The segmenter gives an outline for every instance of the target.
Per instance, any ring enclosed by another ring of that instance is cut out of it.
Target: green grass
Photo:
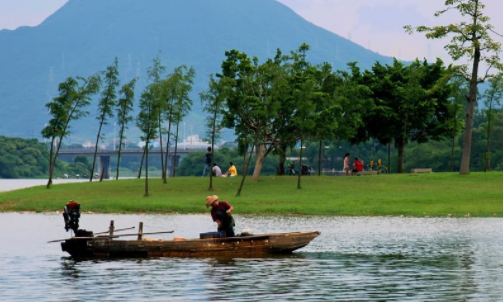
[[[302,189],[297,190],[297,177],[261,177],[260,182],[254,182],[248,176],[240,198],[235,196],[242,178],[214,178],[214,191],[208,191],[209,178],[193,177],[178,177],[168,179],[167,185],[157,178],[149,180],[150,196],[144,197],[144,179],[65,184],[55,185],[49,190],[42,186],[0,193],[0,212],[23,211],[48,212],[61,210],[68,200],[76,200],[82,204],[82,210],[97,213],[204,213],[208,211],[204,205],[206,195],[218,194],[221,200],[229,201],[235,208],[235,214],[274,215],[315,215],[338,216],[384,216],[445,217],[449,215],[453,217],[503,217],[503,172],[473,173],[462,177],[457,173],[436,173],[430,174],[339,177],[320,177],[314,176],[302,178]]]

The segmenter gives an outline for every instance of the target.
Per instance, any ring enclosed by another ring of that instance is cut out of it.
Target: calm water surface
[[[45,186],[49,180],[46,179],[0,179],[0,192],[7,191],[15,190],[25,188],[37,186]],[[88,181],[88,179],[84,179],[54,179],[53,182],[54,185],[66,183],[79,182],[83,182]]]
[[[176,258],[105,260],[75,262],[62,252],[59,243],[48,244],[47,240],[67,238],[61,214],[0,214],[0,301],[210,301],[291,301],[295,300],[316,301],[503,301],[503,219],[492,218],[482,219],[348,218],[297,217],[272,219],[236,216],[238,231],[247,228],[256,233],[319,230],[323,233],[309,245],[290,256],[259,258],[240,258],[226,259],[210,258],[194,259]],[[199,232],[212,231],[215,227],[208,215],[98,215],[84,214],[81,218],[81,228],[97,231],[107,231],[109,221],[114,219],[116,228],[137,226],[140,221],[144,221],[145,231],[175,230],[174,235],[164,235],[160,238],[185,237],[189,238],[198,237]]]

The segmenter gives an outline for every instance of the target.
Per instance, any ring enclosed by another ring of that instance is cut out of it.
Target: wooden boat
[[[321,233],[317,231],[309,232],[297,232],[253,235],[248,233],[233,237],[221,237],[223,232],[204,233],[197,239],[174,238],[173,240],[146,239],[143,235],[174,233],[170,231],[143,233],[143,222],[140,222],[138,232],[130,234],[116,234],[122,231],[134,229],[135,227],[115,229],[113,219],[110,223],[108,231],[95,233],[79,229],[80,204],[72,200],[65,205],[63,215],[65,222],[65,229],[73,231],[76,236],[68,239],[54,240],[49,242],[61,242],[62,250],[69,253],[74,258],[123,258],[138,257],[142,258],[149,257],[194,257],[217,256],[258,256],[262,255],[290,253],[307,245]],[[137,236],[137,240],[123,240],[118,238],[128,236]]]
[[[136,258],[159,257],[191,257],[224,256],[258,256],[270,254],[281,254],[290,253],[307,245],[321,233],[317,231],[311,232],[300,232],[265,234],[232,237],[197,239],[190,239],[176,238],[172,240],[154,240],[146,238],[139,238],[135,240],[122,240],[116,239],[112,236],[97,237],[93,236],[85,237],[75,237],[65,240],[61,244],[63,251],[67,252],[74,258]],[[139,234],[139,237],[148,233]]]

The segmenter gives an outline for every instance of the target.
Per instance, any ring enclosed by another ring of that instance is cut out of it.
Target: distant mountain
[[[158,53],[169,71],[182,64],[191,65],[196,69],[197,77],[193,95],[194,111],[186,121],[187,131],[195,134],[204,132],[203,119],[197,94],[206,87],[209,74],[218,72],[226,50],[237,49],[262,59],[274,56],[277,47],[286,52],[297,48],[304,42],[310,44],[312,48],[307,57],[314,63],[330,62],[338,69],[344,69],[347,62],[358,61],[361,67],[368,68],[376,61],[391,62],[391,58],[381,56],[335,34],[307,22],[287,7],[273,0],[72,0],[38,26],[0,31],[0,120],[0,135],[30,138],[41,138],[40,132],[49,118],[44,105],[57,94],[57,85],[69,76],[87,76],[102,70],[113,62],[115,57],[119,58],[122,83],[136,76],[141,76],[139,91],[146,85],[146,70]],[[95,121],[96,105],[89,107],[90,115],[86,120],[78,123],[73,130],[72,143],[93,139],[97,125]],[[114,133],[113,124],[107,131]]]

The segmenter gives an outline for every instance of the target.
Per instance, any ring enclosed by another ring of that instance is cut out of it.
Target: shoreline
[[[172,177],[166,185],[158,179],[149,182],[149,195],[145,197],[145,179],[129,179],[117,181],[91,182],[84,180],[57,180],[60,184],[47,189],[43,186],[39,186],[0,193],[0,212],[60,213],[68,200],[75,200],[81,203],[83,213],[122,214],[207,214],[209,210],[204,207],[206,195],[218,195],[220,200],[229,202],[237,209],[236,214],[260,216],[265,217],[300,216],[323,217],[402,217],[437,218],[503,217],[503,189],[500,185],[503,180],[503,173],[479,173],[463,176],[453,173],[422,174],[414,177],[406,175],[395,175],[356,177],[305,177],[302,181],[302,190],[297,189],[297,179],[289,177],[264,177],[258,182],[247,179],[242,195],[236,198],[236,192],[241,182],[241,177],[214,179],[214,188],[210,191],[208,187],[208,179],[197,177]],[[21,186],[27,187],[40,184],[46,180],[21,181]]]
[[[48,179],[0,179],[0,192],[6,192],[40,186],[46,186]],[[53,184],[75,183],[88,181],[88,179],[54,179]]]

